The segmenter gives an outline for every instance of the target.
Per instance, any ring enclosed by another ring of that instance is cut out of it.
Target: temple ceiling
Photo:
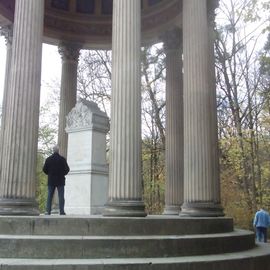
[[[78,43],[87,48],[109,48],[111,43],[112,29],[112,8],[113,0],[45,0],[44,33],[44,41],[53,44],[59,44],[59,42],[71,42]],[[170,27],[177,26],[181,27],[182,5],[182,0],[141,0],[142,12],[142,39],[144,44],[150,44],[159,40],[160,34]],[[0,25],[7,24],[14,20],[14,12],[15,0],[0,0]],[[211,3],[218,0],[208,0]]]

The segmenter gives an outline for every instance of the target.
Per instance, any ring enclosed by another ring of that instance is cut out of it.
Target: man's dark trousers
[[[260,242],[265,242],[266,244],[267,240],[267,228],[263,227],[256,227],[256,232],[257,240]]]
[[[53,197],[55,190],[55,188],[57,188],[59,200],[59,203],[60,215],[64,215],[64,202],[65,204],[64,195],[64,185],[55,186],[49,185],[48,186],[48,194],[47,203],[46,212],[49,214],[51,214],[51,206]]]

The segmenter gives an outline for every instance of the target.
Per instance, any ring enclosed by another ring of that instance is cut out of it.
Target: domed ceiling
[[[112,31],[112,8],[113,0],[45,0],[44,35],[44,41],[49,43],[56,44],[62,41],[66,41],[79,43],[88,48],[110,48]],[[179,25],[182,9],[182,0],[141,0],[142,10],[142,35],[144,43],[152,43],[157,41],[160,34],[167,28],[175,24]],[[14,12],[15,0],[0,0],[0,25],[6,24],[12,22],[14,17]]]

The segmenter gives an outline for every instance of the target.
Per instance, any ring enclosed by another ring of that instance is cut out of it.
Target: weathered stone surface
[[[270,258],[269,254],[270,250],[270,246],[261,244],[257,248],[247,251],[235,253],[229,253],[221,255],[210,255],[200,256],[165,258],[155,258],[109,259],[88,259],[82,260],[74,259],[62,260],[64,259],[55,260],[33,259],[0,259],[1,266],[0,267],[1,270],[35,270],[39,269],[44,270],[122,270],[202,270],[216,269],[223,270],[233,269],[242,270],[270,270],[269,262]]]
[[[235,231],[235,232],[219,234],[212,234],[181,236],[174,235],[164,236],[165,235],[132,236],[54,236],[47,235],[43,236],[37,235],[33,236],[25,235],[0,235],[0,257],[5,258],[18,258],[69,259],[76,258],[80,259],[109,258],[146,258],[190,256],[212,254],[219,254],[223,253],[243,251],[254,247],[254,234],[246,231]]]
[[[48,216],[30,217],[0,217],[0,234],[19,235],[63,235],[100,236],[109,235],[113,236],[118,235],[182,235],[200,234],[221,233],[233,232],[233,220],[230,218],[186,218],[175,216],[153,216],[151,215],[145,218],[135,218],[119,217],[115,218],[111,217],[93,216],[77,216],[73,217],[69,216],[61,217],[57,216],[46,217]]]
[[[65,269],[89,270],[106,269],[117,270],[121,269],[130,270],[176,270],[180,269],[205,270],[214,269],[269,270],[270,248],[269,244],[260,244],[254,247],[254,233],[246,231],[232,231],[232,219],[226,218],[182,218],[175,216],[151,216],[142,218],[78,217],[42,216],[38,217],[0,217],[0,270],[42,269],[61,270]],[[219,233],[207,233],[219,229]]]

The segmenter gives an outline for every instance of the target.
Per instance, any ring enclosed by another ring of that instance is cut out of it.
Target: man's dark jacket
[[[54,153],[46,159],[45,163],[43,167],[43,172],[48,175],[48,185],[51,186],[58,186],[65,185],[65,176],[69,171],[69,167],[66,161],[66,159],[57,153]]]

